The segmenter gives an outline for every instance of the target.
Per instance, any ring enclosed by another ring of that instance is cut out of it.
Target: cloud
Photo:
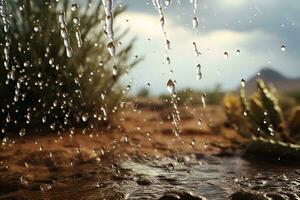
[[[191,29],[190,25],[183,26],[174,18],[167,16],[165,26],[168,37],[171,42],[171,49],[169,52],[171,59],[171,66],[169,67],[165,61],[164,37],[160,24],[158,15],[148,13],[136,12],[125,12],[118,19],[117,24],[121,23],[123,28],[130,27],[130,35],[139,37],[135,51],[138,54],[146,55],[145,59],[130,75],[134,80],[133,89],[145,86],[150,81],[152,91],[157,94],[165,90],[165,83],[169,78],[173,78],[177,80],[179,88],[189,87],[198,88],[204,88],[211,87],[220,82],[224,88],[232,88],[236,86],[241,78],[246,78],[255,73],[262,66],[271,65],[280,71],[284,73],[295,70],[295,67],[299,60],[297,56],[292,56],[288,51],[284,54],[280,51],[280,47],[283,41],[276,33],[272,33],[261,29],[255,29],[247,31],[243,31],[227,29],[217,29],[207,32],[200,31],[197,33]],[[203,79],[197,82],[196,77],[196,59],[192,44],[193,42],[197,43],[198,49],[202,52],[202,56],[197,60],[203,67]],[[224,51],[229,52],[229,60],[224,59]],[[236,52],[237,48],[241,50],[241,55],[237,57]],[[174,72],[174,74],[169,73],[171,68]],[[285,65],[285,68],[280,68]]]

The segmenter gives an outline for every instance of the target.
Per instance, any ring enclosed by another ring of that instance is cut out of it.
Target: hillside
[[[275,70],[269,68],[265,68],[261,70],[256,74],[256,75],[249,79],[247,81],[246,87],[247,91],[254,91],[256,87],[256,79],[259,77],[265,81],[266,83],[270,83],[274,85],[279,91],[285,92],[300,91],[300,78],[296,78],[296,79],[289,78],[281,74]]]

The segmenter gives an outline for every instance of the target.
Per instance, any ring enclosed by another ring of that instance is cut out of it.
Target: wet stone
[[[289,200],[290,199],[287,195],[276,193],[269,193],[265,195],[267,196],[265,197],[271,198],[273,200]]]
[[[158,199],[161,200],[205,200],[205,198],[200,196],[197,196],[191,193],[192,192],[180,191],[171,191],[173,192],[168,192],[163,195],[163,196]]]
[[[266,198],[263,194],[254,192],[239,191],[237,192],[232,195],[231,196],[231,200],[268,200],[268,198]]]
[[[137,180],[137,184],[139,185],[146,186],[153,184],[152,183],[151,179],[150,179],[146,177],[139,177]]]

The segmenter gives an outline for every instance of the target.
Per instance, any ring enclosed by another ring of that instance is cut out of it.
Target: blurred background
[[[128,6],[128,10],[118,18],[116,22],[122,27],[130,27],[130,35],[138,37],[134,53],[138,55],[144,55],[145,59],[129,74],[133,81],[132,93],[136,93],[141,87],[147,87],[147,83],[151,83],[150,93],[157,95],[166,91],[165,84],[170,77],[177,80],[177,88],[213,89],[218,83],[223,90],[232,90],[236,88],[242,78],[249,80],[259,72],[265,72],[265,76],[276,82],[283,82],[288,85],[287,90],[294,89],[299,86],[299,50],[298,46],[299,42],[300,27],[299,23],[300,17],[299,11],[300,4],[292,0],[284,1],[277,0],[273,1],[245,0],[199,0],[196,14],[193,13],[194,5],[191,1],[172,0],[170,6],[164,10],[165,18],[165,28],[171,44],[170,57],[171,63],[169,68],[166,62],[164,48],[165,43],[163,34],[160,26],[158,13],[150,0],[125,0],[118,3]],[[199,59],[202,69],[202,77],[201,81],[196,80],[196,63],[193,42],[196,42],[198,49],[202,54]],[[194,16],[198,17],[199,26],[194,30],[192,24]],[[228,52],[228,59],[224,59],[224,52]],[[170,67],[175,72],[170,74]],[[297,79],[291,84],[291,79]],[[281,49],[283,44],[286,49]],[[240,54],[235,53],[240,49]],[[161,2],[165,6],[164,1]]]

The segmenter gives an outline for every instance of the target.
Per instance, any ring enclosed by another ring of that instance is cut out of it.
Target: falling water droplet
[[[241,87],[244,88],[245,88],[246,83],[245,79],[241,79]]]
[[[78,8],[78,4],[72,4],[71,6],[71,10],[74,11],[76,11]]]
[[[268,127],[269,132],[271,136],[274,136],[274,132],[273,125],[271,123]]]
[[[115,56],[115,47],[112,41],[108,43],[107,46],[109,52],[112,57]]]
[[[167,87],[168,91],[170,94],[174,94],[175,92],[175,84],[174,83],[170,78],[167,83]]]
[[[45,123],[47,119],[46,116],[43,116],[42,119],[42,123]]]
[[[82,121],[85,122],[88,120],[89,116],[88,112],[87,114],[86,112],[83,116],[82,114]]]
[[[203,108],[206,108],[206,93],[202,93],[201,99],[203,106]]]
[[[171,0],[165,0],[165,2],[166,6],[170,6],[171,2]]]
[[[237,56],[238,55],[240,55],[240,50],[238,48],[236,51]]]
[[[166,40],[166,49],[169,50],[171,49],[170,41],[168,40]]]
[[[194,138],[191,143],[191,145],[193,148],[196,144],[196,140]]]
[[[224,58],[227,59],[228,59],[228,55],[229,57],[228,52],[224,52]]]
[[[34,29],[35,32],[37,32],[41,29],[37,26],[35,26]]]
[[[284,45],[281,46],[281,51],[286,51],[286,46]]]
[[[196,29],[198,26],[198,18],[196,17],[194,17],[192,22],[193,26],[193,29]]]
[[[200,118],[197,123],[200,127],[202,124],[202,120]]]
[[[8,113],[6,118],[6,122],[9,123],[11,120],[10,114]]]
[[[170,65],[171,61],[169,56],[167,56],[166,59],[168,65]]]
[[[199,63],[197,66],[197,71],[196,69],[197,75],[196,76],[197,80],[200,80],[202,77],[201,66]]]
[[[26,128],[25,130],[24,128],[20,130],[19,133],[20,136],[24,136],[26,133]]]
[[[194,51],[196,56],[202,55],[201,54],[198,50],[197,45],[194,41],[193,43]]]
[[[116,65],[114,65],[112,69],[113,76],[116,76],[118,73],[118,66]]]

